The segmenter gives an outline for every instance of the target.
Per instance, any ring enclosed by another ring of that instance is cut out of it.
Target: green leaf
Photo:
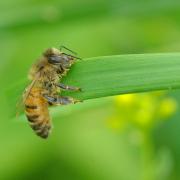
[[[180,53],[165,53],[163,54],[142,54],[122,55],[102,57],[97,57],[91,58],[77,62],[72,68],[68,74],[63,80],[63,82],[69,85],[74,85],[82,88],[83,92],[69,92],[63,93],[67,95],[72,95],[79,98],[83,100],[115,95],[130,93],[143,92],[155,90],[168,90],[178,88],[180,88]]]

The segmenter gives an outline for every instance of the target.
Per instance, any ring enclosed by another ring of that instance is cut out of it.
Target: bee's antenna
[[[63,49],[65,49],[76,55],[77,55],[77,53],[62,45],[60,47],[60,51]]]
[[[76,59],[82,60],[82,58],[68,54],[64,53],[62,54],[72,57]]]

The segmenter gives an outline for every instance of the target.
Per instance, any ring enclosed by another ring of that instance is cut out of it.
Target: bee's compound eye
[[[57,64],[61,63],[62,58],[59,56],[58,56],[52,55],[54,56],[49,56],[48,58],[48,62],[51,64]]]

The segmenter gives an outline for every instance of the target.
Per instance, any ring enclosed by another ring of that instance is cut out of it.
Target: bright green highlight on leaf
[[[72,69],[68,73],[68,75],[62,80],[65,84],[77,86],[82,88],[83,92],[65,92],[62,94],[70,95],[84,100],[89,99],[121,94],[130,93],[143,92],[155,90],[168,90],[178,88],[180,88],[180,53],[164,53],[160,54],[142,54],[122,55],[102,57],[96,57],[82,60],[73,65]]]

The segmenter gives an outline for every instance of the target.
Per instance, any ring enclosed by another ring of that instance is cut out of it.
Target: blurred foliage
[[[157,124],[158,120],[166,119],[168,118],[176,112],[177,107],[177,103],[174,98],[168,97],[166,97],[165,93],[161,91],[159,92],[146,93],[136,94],[132,94],[122,95],[115,97],[115,102],[116,108],[113,109],[117,112],[113,112],[113,116],[112,121],[110,119],[110,123],[115,129],[122,126],[122,124],[126,124],[128,125],[132,123],[133,124],[139,128],[146,131],[152,129]]]
[[[89,57],[106,55],[157,52],[170,52],[179,51],[180,43],[180,26],[179,15],[180,1],[142,0],[137,1],[131,0],[124,1],[118,0],[84,0],[39,1],[7,0],[0,2],[0,46],[1,50],[0,77],[1,86],[0,93],[1,104],[0,139],[0,179],[6,180],[37,179],[67,179],[130,180],[155,180],[175,180],[180,179],[180,145],[178,137],[180,136],[180,112],[178,106],[180,99],[179,91],[171,91],[167,93],[156,93],[120,96],[113,98],[90,100],[75,106],[62,107],[63,111],[56,114],[56,108],[52,109],[54,129],[50,138],[46,142],[35,136],[27,124],[25,117],[19,118],[8,118],[11,108],[8,103],[8,99],[3,95],[3,89],[14,85],[25,79],[30,66],[45,48],[62,44],[78,52],[81,57]]]

